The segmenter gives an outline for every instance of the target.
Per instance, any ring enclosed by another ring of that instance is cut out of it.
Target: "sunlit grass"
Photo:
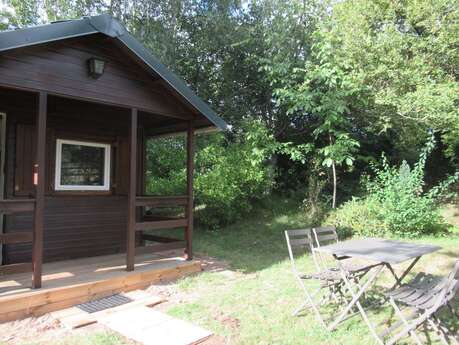
[[[169,310],[170,314],[193,322],[224,336],[235,344],[373,344],[374,341],[359,315],[343,323],[333,334],[325,331],[316,321],[310,313],[300,317],[291,317],[291,311],[302,302],[302,295],[291,272],[283,233],[285,229],[310,226],[296,206],[287,203],[272,211],[261,211],[251,219],[213,232],[195,232],[195,251],[214,257],[225,260],[236,273],[232,276],[222,273],[206,273],[182,279],[178,286],[182,291],[197,294],[198,298],[189,303],[184,303],[174,306]],[[415,270],[424,270],[436,274],[445,274],[451,267],[455,258],[459,258],[459,232],[455,231],[446,236],[438,237],[425,237],[413,240],[417,242],[436,244],[442,247],[441,251],[423,258],[416,265]],[[390,316],[390,308],[369,312],[372,320],[376,325]],[[383,290],[382,286],[391,282],[390,277],[386,275],[378,281],[378,290]],[[301,262],[306,269],[313,269],[312,260],[307,255]]]

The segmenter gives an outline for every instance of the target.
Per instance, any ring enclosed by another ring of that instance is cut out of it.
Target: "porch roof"
[[[151,71],[162,79],[198,112],[210,121],[213,125],[222,130],[229,130],[230,126],[222,119],[201,99],[187,86],[185,82],[169,70],[136,39],[128,32],[126,28],[115,19],[106,13],[98,16],[86,17],[80,19],[57,22],[49,24],[16,30],[0,32],[0,52],[18,48],[41,44],[100,33],[115,39],[122,43],[131,52],[145,64]]]

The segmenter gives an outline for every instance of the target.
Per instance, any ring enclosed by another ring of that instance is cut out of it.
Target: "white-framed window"
[[[69,140],[57,139],[56,146],[55,190],[62,191],[106,191],[110,190],[110,155],[111,149],[110,144]]]

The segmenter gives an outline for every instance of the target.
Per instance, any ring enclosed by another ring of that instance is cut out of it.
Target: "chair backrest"
[[[457,260],[451,272],[448,277],[449,285],[448,290],[445,297],[446,297],[447,301],[449,301],[453,299],[458,291],[459,291],[459,260]]]
[[[311,229],[296,229],[294,230],[286,230],[284,231],[286,239],[289,255],[293,270],[298,274],[299,272],[296,266],[296,253],[303,254],[307,252],[312,252],[313,246],[313,242],[311,234]]]
[[[314,240],[313,246],[316,248],[326,245],[336,243],[338,242],[338,237],[335,226],[324,226],[322,227],[316,227],[312,229],[312,233]],[[335,260],[329,255],[319,252],[313,251],[315,257],[314,259],[319,270],[325,270],[335,265]]]
[[[457,260],[451,272],[444,278],[441,281],[435,288],[431,289],[431,294],[435,294],[435,300],[431,309],[432,312],[436,310],[450,301],[455,298],[456,293],[459,291],[459,260]]]
[[[312,229],[315,241],[315,245],[318,247],[329,244],[338,242],[338,236],[336,231],[336,227],[332,226],[326,226],[322,227],[316,227]]]

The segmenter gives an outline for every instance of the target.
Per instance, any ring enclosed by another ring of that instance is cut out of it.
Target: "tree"
[[[349,66],[335,59],[333,49],[317,35],[311,50],[311,56],[303,68],[294,68],[293,77],[282,87],[274,90],[279,103],[287,105],[289,113],[303,114],[303,116],[310,118],[314,125],[312,132],[314,140],[314,148],[308,151],[317,156],[321,156],[322,164],[332,169],[333,186],[332,208],[336,208],[337,180],[336,168],[341,166],[352,167],[359,144],[357,140],[352,137],[352,110],[360,105],[364,91],[361,78],[354,74],[348,73]]]
[[[457,67],[459,63],[459,7],[456,2],[447,0],[431,1],[414,0],[404,1],[384,0],[380,1],[355,0],[340,2],[334,5],[332,14],[327,24],[321,28],[324,40],[331,42],[337,59],[344,61],[351,67],[350,73],[364,71],[363,83],[369,88],[369,94],[373,100],[367,112],[360,112],[372,121],[368,125],[368,129],[377,133],[392,133],[391,140],[402,158],[415,158],[426,137],[427,130],[432,129],[440,133],[448,147],[448,155],[453,159],[458,152],[459,109],[457,105],[459,101],[459,89]]]

